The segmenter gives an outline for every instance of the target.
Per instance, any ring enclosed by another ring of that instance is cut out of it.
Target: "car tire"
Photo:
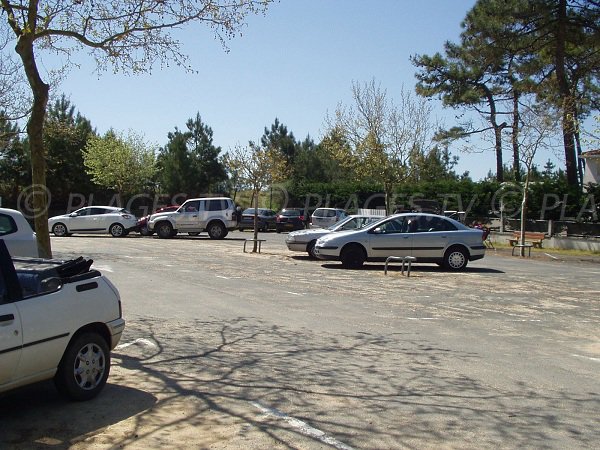
[[[168,222],[160,222],[155,228],[158,236],[159,238],[164,239],[170,238],[174,236],[173,232],[174,232],[172,225]]]
[[[52,230],[53,234],[57,237],[64,237],[69,236],[69,234],[67,228],[64,224],[59,222],[55,224],[52,228]]]
[[[61,360],[54,378],[54,382],[59,392],[67,398],[78,401],[88,400],[96,396],[102,389],[106,383],[110,369],[110,353],[108,345],[102,336],[95,332],[86,332],[76,337],[67,348]]]
[[[207,228],[208,234],[211,239],[217,240],[224,239],[227,234],[227,230],[222,223],[218,221],[214,221],[209,224]]]
[[[188,235],[193,236],[197,236],[201,233],[199,232],[188,232]]]
[[[342,264],[344,268],[352,269],[356,269],[361,268],[367,258],[365,252],[361,246],[357,244],[351,244],[344,247],[341,252],[340,257]]]
[[[122,224],[116,223],[112,225],[111,225],[109,229],[109,233],[114,237],[122,237],[126,235],[126,233],[125,229]]]
[[[465,269],[468,263],[468,254],[466,250],[462,247],[458,246],[453,246],[447,250],[444,256],[444,268],[448,270],[455,271],[460,271]]]
[[[147,226],[143,226],[145,227],[140,228],[140,234],[143,236],[150,236],[154,233],[150,231]]]
[[[315,250],[316,240],[311,240],[307,245],[307,252],[310,258],[317,259],[317,257],[314,251]]]

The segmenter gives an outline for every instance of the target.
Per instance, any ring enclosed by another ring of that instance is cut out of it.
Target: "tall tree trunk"
[[[496,177],[498,182],[504,182],[504,177],[503,159],[502,150],[502,129],[506,127],[506,123],[497,124],[497,115],[496,104],[492,92],[484,84],[482,87],[486,95],[490,109],[490,122],[494,130],[495,140],[496,166]]]
[[[33,47],[33,33],[24,33],[18,39],[16,50],[22,60],[26,75],[33,94],[33,102],[31,114],[27,126],[27,131],[30,143],[32,175],[32,183],[34,224],[40,256],[48,258],[52,256],[48,225],[48,210],[49,202],[46,185],[46,154],[43,139],[43,131],[47,105],[49,96],[49,85],[43,82],[39,73],[35,59]]]
[[[555,60],[556,75],[560,94],[562,101],[562,127],[567,179],[569,185],[578,185],[577,167],[574,136],[576,128],[575,124],[576,112],[576,108],[575,101],[571,94],[565,68],[566,61],[565,54],[567,26],[567,0],[559,0],[558,5]]]
[[[513,164],[514,178],[517,183],[521,181],[520,165],[519,150],[519,146],[518,139],[520,127],[519,120],[520,122],[519,107],[519,92],[515,90],[513,98],[513,115],[512,136],[513,158]]]

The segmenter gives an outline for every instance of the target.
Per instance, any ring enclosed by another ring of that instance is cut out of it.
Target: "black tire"
[[[154,233],[150,231],[147,226],[142,226],[144,227],[140,228],[140,234],[143,236],[150,236]]]
[[[109,229],[109,233],[114,237],[122,237],[126,235],[126,233],[125,229],[122,224],[116,223],[111,225]]]
[[[214,221],[208,224],[207,230],[208,234],[211,239],[217,240],[224,239],[228,232],[224,225],[218,221]]]
[[[76,337],[68,346],[62,358],[54,378],[54,382],[59,392],[67,398],[78,401],[88,400],[96,396],[102,389],[106,383],[110,369],[110,353],[108,345],[102,336],[94,332],[86,332]]]
[[[458,246],[454,246],[447,250],[444,256],[444,268],[451,271],[461,271],[465,269],[468,263],[468,254],[466,250],[462,247]]]
[[[170,238],[174,236],[176,233],[173,229],[172,225],[168,222],[164,221],[166,222],[159,222],[155,228],[157,234],[159,238],[164,239]]]
[[[317,259],[317,257],[314,252],[316,243],[316,240],[311,240],[307,245],[307,252],[310,258]]]
[[[193,236],[197,236],[201,233],[199,232],[188,232],[188,235]]]
[[[364,263],[366,259],[365,253],[362,247],[356,244],[352,244],[345,246],[342,250],[340,257],[343,267],[350,269],[357,269],[361,267]]]
[[[58,222],[52,227],[52,231],[55,236],[58,237],[64,237],[69,236],[69,234],[66,226],[62,223]]]

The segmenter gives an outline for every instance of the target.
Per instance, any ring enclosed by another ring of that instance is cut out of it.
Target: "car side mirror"
[[[79,215],[75,212],[71,213],[70,212],[69,217],[76,217]]]
[[[378,227],[372,230],[371,231],[372,234],[383,234],[383,229],[380,227]]]

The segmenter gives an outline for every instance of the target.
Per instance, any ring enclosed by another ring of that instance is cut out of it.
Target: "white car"
[[[147,222],[149,232],[156,232],[159,238],[170,238],[176,236],[180,232],[186,232],[193,235],[206,231],[211,239],[224,239],[230,230],[234,230],[238,224],[235,204],[231,198],[225,197],[211,197],[207,198],[187,199],[176,211],[153,214]]]
[[[4,243],[0,239],[0,393],[43,380],[53,379],[60,393],[73,400],[88,400],[97,395],[105,385],[110,369],[110,352],[119,343],[125,324],[122,317],[120,296],[115,286],[97,271],[90,268],[92,261],[82,257],[68,261],[32,258],[11,258]]]
[[[365,261],[384,261],[390,256],[412,256],[417,258],[417,262],[434,262],[448,269],[457,271],[465,268],[468,262],[483,258],[485,254],[485,246],[482,239],[483,231],[479,229],[473,229],[455,220],[439,215],[420,213],[405,213],[391,216],[366,226],[361,230],[327,234],[317,240],[314,253],[321,260],[340,260],[345,268],[360,268]]]
[[[317,208],[311,216],[311,221],[310,226],[316,228],[326,228],[333,225],[348,216],[347,212],[345,210],[337,208]]]
[[[319,228],[293,231],[288,234],[285,242],[290,251],[307,252],[311,257],[316,258],[314,250],[317,239],[329,233],[359,229],[368,224],[381,219],[383,216],[367,215],[351,215],[327,228]]]
[[[123,208],[107,206],[91,206],[79,209],[69,214],[61,215],[52,217],[48,221],[49,230],[57,237],[69,236],[74,233],[88,233],[103,234],[108,233],[115,237],[121,237],[127,235],[130,230],[136,229],[137,221],[135,215]]]
[[[13,209],[0,208],[0,239],[4,240],[10,254],[14,256],[38,257],[39,255],[35,232],[32,229],[30,225],[24,217],[21,212]]]

